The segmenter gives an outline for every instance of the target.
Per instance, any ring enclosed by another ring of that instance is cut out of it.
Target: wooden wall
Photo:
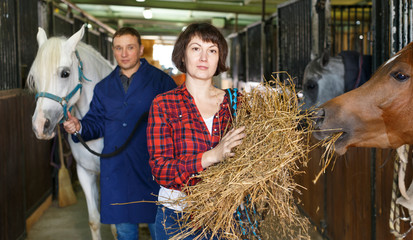
[[[4,240],[17,239],[24,239],[25,235],[25,223],[26,219],[51,192],[52,188],[51,168],[49,164],[50,159],[51,145],[51,141],[40,141],[36,139],[31,128],[31,116],[34,110],[34,96],[25,92],[24,90],[16,89],[12,90],[0,91],[0,110],[1,114],[0,123],[0,221],[0,239]]]

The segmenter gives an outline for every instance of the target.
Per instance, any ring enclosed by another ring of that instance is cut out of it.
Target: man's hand
[[[63,124],[65,130],[70,134],[74,134],[76,132],[80,131],[81,126],[79,120],[75,117],[71,115],[69,111],[67,112],[68,118]]]

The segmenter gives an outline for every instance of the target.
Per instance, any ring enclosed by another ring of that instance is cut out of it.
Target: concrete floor
[[[88,223],[88,216],[86,202],[84,194],[79,185],[78,187],[73,187],[77,196],[77,203],[67,207],[59,208],[57,199],[53,201],[51,206],[45,211],[40,220],[35,223],[27,234],[26,240],[92,240],[90,229]],[[110,225],[102,224],[101,229],[102,240],[110,240],[114,239],[113,235],[111,232]],[[151,240],[149,230],[146,225],[142,224],[139,230],[140,240]]]
[[[70,240],[91,240],[91,235],[88,223],[88,218],[86,202],[83,192],[79,186],[74,187],[77,197],[78,202],[74,205],[62,208],[58,207],[58,201],[54,200],[51,206],[46,210],[42,216],[32,227],[28,234],[26,240],[55,240],[59,239]],[[111,232],[110,225],[102,224],[101,230],[102,238],[104,240],[112,240],[114,238]],[[151,240],[149,231],[146,225],[142,224],[139,230],[140,240]],[[311,228],[309,234],[312,240],[322,240],[322,238],[318,232]]]

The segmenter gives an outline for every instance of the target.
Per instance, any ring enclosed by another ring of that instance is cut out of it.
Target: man
[[[72,134],[78,131],[85,141],[104,137],[104,147],[102,153],[111,153],[120,147],[130,135],[136,123],[148,111],[155,96],[176,87],[175,82],[167,74],[151,65],[141,56],[144,48],[141,43],[140,34],[133,28],[125,27],[118,30],[113,37],[113,52],[118,65],[108,76],[96,85],[93,98],[91,102],[89,111],[81,121],[69,114],[68,120],[64,123],[64,127],[67,132]],[[155,239],[154,225],[157,207],[155,203],[156,199],[155,195],[159,193],[159,186],[153,179],[148,161],[149,160],[146,139],[147,116],[145,120],[141,123],[132,139],[124,150],[115,156],[107,158],[101,157],[101,173],[100,177],[101,197],[101,222],[107,224],[116,224],[118,240],[129,239],[138,239],[138,223],[148,223],[153,239]],[[73,135],[72,139],[78,143],[78,138]],[[128,203],[123,205],[114,205],[114,203]],[[152,203],[140,202],[136,201],[152,201]]]

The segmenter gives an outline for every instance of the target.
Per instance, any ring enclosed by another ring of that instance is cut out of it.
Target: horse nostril
[[[50,126],[50,120],[48,119],[47,118],[44,124],[44,129],[48,129]]]

